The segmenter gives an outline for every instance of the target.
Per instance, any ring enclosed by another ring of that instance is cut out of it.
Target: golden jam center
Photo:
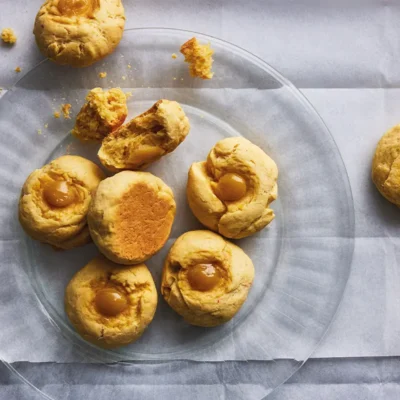
[[[69,17],[74,16],[82,16],[87,15],[93,11],[95,7],[95,0],[60,0],[57,7],[61,14]]]
[[[126,309],[128,305],[127,297],[124,294],[113,288],[105,288],[100,290],[96,293],[95,300],[95,304],[97,311],[105,316],[109,317],[118,315]]]
[[[75,201],[76,195],[75,191],[66,181],[62,180],[52,181],[45,184],[43,191],[43,195],[46,202],[51,206],[60,208],[69,206],[71,204]]]
[[[197,264],[191,267],[190,267],[187,273],[187,278],[190,285],[194,290],[203,291],[207,291],[212,289],[219,283],[221,279],[221,275],[218,269],[212,264]]]
[[[226,201],[236,201],[244,197],[247,191],[247,187],[245,179],[239,175],[234,173],[225,173],[219,180],[216,187],[216,194],[221,200]]]

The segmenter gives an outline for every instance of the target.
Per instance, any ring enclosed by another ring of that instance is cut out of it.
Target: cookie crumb
[[[20,73],[22,70],[20,66],[18,66],[15,68],[15,72]]]
[[[53,117],[57,119],[60,118],[60,112],[56,111],[55,111],[53,115],[55,116]]]
[[[173,77],[173,80],[176,81],[178,79],[175,77]]]
[[[11,44],[11,45],[15,43],[17,40],[17,38],[12,28],[4,28],[1,33],[1,38],[4,43]]]
[[[177,54],[175,53],[174,53],[171,55],[172,59],[176,59],[177,58]]]
[[[64,119],[70,119],[70,114],[71,104],[67,103],[68,104],[62,104],[61,107],[62,112],[64,117]]]
[[[199,43],[195,37],[193,37],[181,46],[180,51],[185,57],[185,62],[189,63],[189,72],[192,77],[198,77],[202,79],[211,79],[213,76],[212,68],[213,60],[212,56],[215,50],[211,49],[210,43],[203,45]]]
[[[101,78],[105,78],[107,76],[107,72],[101,72],[97,75]]]

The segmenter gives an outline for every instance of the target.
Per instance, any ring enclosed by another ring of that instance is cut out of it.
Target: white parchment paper
[[[156,2],[126,1],[128,19],[127,26],[133,27],[154,25],[187,28],[214,34],[236,43],[254,52],[279,69],[302,90],[323,117],[338,144],[349,174],[355,201],[357,236],[351,280],[338,316],[329,335],[315,356],[322,357],[371,356],[398,355],[399,311],[398,228],[400,223],[398,210],[379,196],[370,183],[369,167],[375,144],[383,132],[398,121],[399,92],[396,88],[400,79],[398,66],[399,36],[397,27],[399,8],[397,2],[363,1],[339,1],[332,5],[309,0],[297,2],[255,1],[250,4],[238,1],[213,2],[198,10],[196,19],[189,18],[193,11],[193,4],[172,1]],[[18,45],[13,49],[1,47],[1,60],[0,85],[6,87],[16,80],[15,65],[21,65],[24,72],[41,59],[33,43],[31,32],[31,21],[41,1],[3,2],[0,17],[1,26],[14,26],[19,37]],[[12,242],[5,241],[1,246],[10,247],[10,259],[3,259],[1,274],[5,273],[6,266],[18,261],[19,254],[12,253]],[[36,347],[33,343],[15,344],[14,360]],[[20,330],[29,329],[30,323],[40,324],[40,317],[33,316]],[[3,336],[9,330],[5,324],[0,331]],[[7,299],[2,299],[2,307],[7,306]],[[23,286],[22,276],[15,279]]]

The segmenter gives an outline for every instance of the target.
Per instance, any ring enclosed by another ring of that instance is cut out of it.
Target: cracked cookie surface
[[[87,214],[91,200],[100,182],[104,178],[104,174],[97,165],[90,161],[81,157],[68,155],[57,158],[43,167],[32,172],[24,183],[19,202],[19,220],[26,233],[35,239],[61,249],[68,249],[83,245],[91,241],[87,221]]]
[[[187,186],[187,197],[190,208],[199,221],[210,229],[219,233],[228,238],[239,239],[253,234],[259,231],[269,224],[275,217],[273,210],[269,208],[269,204],[277,198],[277,186],[278,170],[274,161],[260,148],[244,138],[237,137],[220,140],[211,150],[206,161],[193,163],[189,171]]]
[[[137,170],[142,169],[163,156],[175,150],[178,145],[185,139],[190,129],[189,121],[179,103],[163,99],[158,101],[148,110],[135,118],[109,135],[103,140],[102,145],[98,153],[99,158],[104,167],[114,172],[122,170]]]
[[[372,180],[381,194],[389,201],[400,207],[400,125],[396,125],[384,134],[377,145],[372,165]]]
[[[109,134],[121,126],[125,120],[128,112],[125,93],[119,88],[112,88],[108,90],[104,90],[100,88],[95,88],[90,90],[86,97],[86,102],[79,112],[77,116],[75,125],[71,133],[80,140],[85,141],[95,141],[100,142]]]
[[[79,67],[89,66],[114,51],[122,37],[125,21],[124,9],[121,0],[47,0],[41,7],[36,17],[33,33],[34,33],[38,47],[45,56],[58,64],[64,64]]]
[[[124,171],[106,179],[99,186],[91,205],[88,215],[88,221],[91,235],[95,243],[103,254],[112,261],[123,264],[133,264],[142,262],[148,259],[163,247],[170,234],[176,211],[176,206],[172,190],[159,178],[147,172]]]
[[[153,319],[157,304],[157,293],[153,279],[145,263],[133,266],[122,266],[114,263],[101,256],[99,256],[88,263],[84,268],[77,272],[67,286],[65,294],[65,310],[72,324],[82,337],[86,340],[104,348],[111,348],[126,345],[138,339]],[[99,293],[104,293],[105,290],[118,294],[124,301],[124,307],[112,315],[106,314],[98,307]]]
[[[250,258],[237,246],[227,241],[220,236],[210,231],[201,230],[188,232],[179,237],[170,249],[164,264],[161,287],[161,293],[168,304],[190,324],[207,327],[217,326],[230,320],[239,310],[246,299],[254,278],[254,267]],[[203,272],[199,274],[199,264]],[[192,269],[196,269],[195,274]]]

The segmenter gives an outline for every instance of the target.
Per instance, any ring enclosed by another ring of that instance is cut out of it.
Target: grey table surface
[[[269,395],[267,399],[276,400],[301,400],[305,399],[322,400],[341,400],[345,399],[364,400],[388,400],[400,398],[400,358],[393,357],[377,358],[310,359],[294,376]],[[201,374],[201,363],[195,363],[191,367],[192,374],[197,374],[198,378],[195,385],[179,381],[158,379],[154,380],[149,384],[141,376],[137,376],[133,384],[127,385],[117,381],[112,383],[105,382],[101,392],[103,398],[124,400],[137,399],[152,399],[161,398],[168,399],[187,398],[188,393],[194,399],[242,399],[224,387],[219,391],[207,387]],[[91,400],[95,398],[91,390],[91,381],[101,367],[92,365],[79,368],[73,364],[60,364],[46,363],[38,364],[20,363],[17,368],[26,376],[42,376],[41,383],[37,388],[57,399],[65,399],[69,400],[84,399]],[[4,366],[0,365],[0,398],[9,400],[24,399],[41,400],[43,396],[23,382],[13,374]],[[245,364],[246,369],[255,370],[264,368],[261,363],[254,362]],[[75,383],[79,374],[79,386]],[[85,374],[84,380],[81,374]]]
[[[400,38],[398,27],[400,4],[394,0],[339,0],[335,2],[316,0],[254,0],[245,2],[238,0],[195,1],[159,0],[124,0],[128,27],[160,26],[187,29],[211,34],[241,46],[261,57],[277,69],[303,91],[324,119],[335,138],[344,160],[354,195],[356,218],[356,245],[350,280],[339,312],[328,334],[312,357],[299,372],[268,397],[272,399],[400,399],[400,340],[400,307],[399,248],[398,244],[400,217],[396,209],[382,199],[370,186],[369,167],[361,168],[363,163],[368,164],[378,139],[387,128],[398,122],[400,70],[397,66]],[[0,0],[0,28],[12,26],[18,35],[17,45],[12,48],[0,46],[0,87],[7,89],[43,58],[34,44],[32,29],[33,18],[42,0]],[[33,364],[20,362],[17,368],[27,376],[43,377],[40,388],[59,399],[90,398],[90,373],[101,367],[50,363]],[[38,399],[42,397],[13,374],[4,366],[0,364],[0,399]],[[177,392],[188,390],[184,382],[165,382],[161,380],[154,383],[152,393],[148,392],[148,385],[137,385],[135,398],[174,398]],[[104,385],[104,392],[124,400],[128,390],[116,381],[115,385]],[[85,385],[74,385],[74,375],[88,370]],[[191,392],[193,398],[205,398],[204,382],[199,378],[199,389]],[[242,369],[262,368],[262,363],[245,362]],[[221,391],[217,398],[233,398],[229,392]],[[18,65],[22,67],[22,73],[17,75],[13,69]],[[201,364],[191,366],[201,374]]]

